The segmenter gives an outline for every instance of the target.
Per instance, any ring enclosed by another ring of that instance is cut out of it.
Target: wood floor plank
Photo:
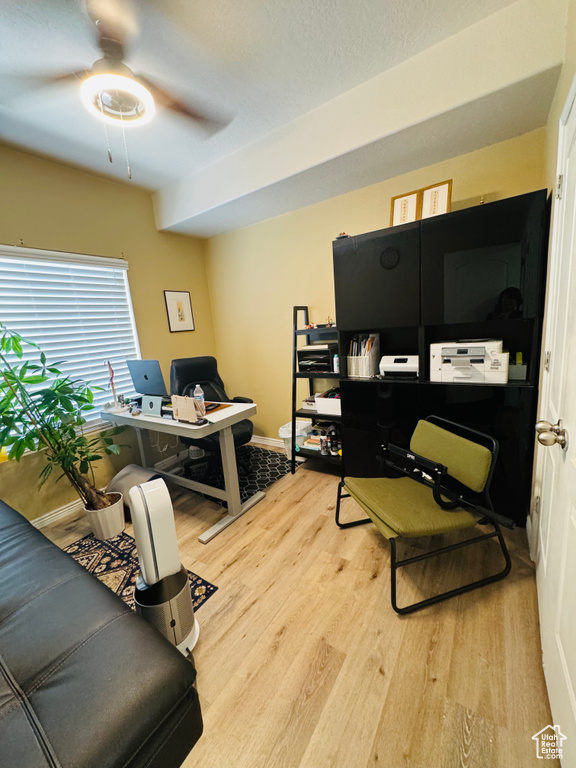
[[[219,587],[197,614],[202,633],[194,653],[205,726],[204,735],[186,761],[185,768],[493,768],[529,768],[536,762],[531,735],[551,721],[541,662],[534,570],[529,560],[524,530],[507,535],[513,559],[513,572],[506,580],[403,618],[390,608],[390,547],[371,524],[342,531],[333,522],[338,477],[302,467],[267,489],[266,498],[205,546],[196,538],[224,513],[217,504],[181,489],[172,490],[181,557],[186,566]],[[406,602],[470,578],[497,562],[497,551],[489,548],[487,554],[462,550],[404,569],[399,578],[399,597]],[[43,530],[63,547],[90,531],[83,515],[73,515]],[[362,512],[346,499],[346,515],[359,518]],[[428,542],[414,541],[415,548],[429,547]]]

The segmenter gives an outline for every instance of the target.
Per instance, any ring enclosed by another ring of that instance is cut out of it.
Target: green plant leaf
[[[53,469],[53,465],[51,463],[47,463],[44,467],[40,473],[40,488],[44,484],[50,475]]]
[[[9,459],[19,461],[26,449],[25,443],[22,438],[17,438],[14,442],[10,451],[9,452]]]
[[[60,405],[66,409],[69,413],[73,412],[75,409],[75,407],[73,403],[68,397],[64,396],[63,395],[60,399]]]
[[[12,349],[13,351],[20,360],[23,357],[23,353],[22,346],[18,338],[14,337],[13,336],[12,343]]]

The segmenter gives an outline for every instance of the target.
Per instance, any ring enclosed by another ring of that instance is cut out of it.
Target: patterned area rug
[[[63,549],[89,572],[93,574],[121,598],[128,606],[134,610],[134,589],[139,569],[135,540],[124,531],[118,536],[105,541],[96,539],[92,533]],[[188,570],[194,611],[199,609],[218,588]]]
[[[290,463],[285,454],[251,445],[244,445],[237,450],[237,458],[239,482],[241,501],[243,503],[258,491],[262,491],[290,472]],[[217,465],[206,473],[204,464],[197,467],[188,469],[186,476],[193,480],[206,483],[224,489],[224,480],[221,465]],[[223,501],[206,496],[217,504],[224,505]]]

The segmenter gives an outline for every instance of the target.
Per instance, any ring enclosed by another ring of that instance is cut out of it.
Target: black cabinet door
[[[382,444],[389,441],[407,448],[413,431],[420,415],[419,400],[419,386],[415,383],[402,384],[398,383],[341,381],[342,408],[343,470],[345,475],[356,477],[374,477],[387,473],[382,463]]]
[[[546,235],[546,189],[421,221],[421,262],[422,322],[426,325],[477,323],[493,320],[512,320],[539,317],[541,312],[543,281],[542,277],[543,241]]]
[[[534,425],[536,418],[536,390],[532,387],[509,387],[438,384],[425,384],[420,386],[421,418],[433,414],[488,434],[499,442],[499,452],[490,490],[490,496],[496,512],[512,519],[520,525],[525,525],[530,503],[534,441]]]
[[[420,294],[419,279],[420,257],[420,236],[419,223],[415,222],[386,230],[382,230],[334,241],[333,245],[337,326],[341,330],[375,330],[383,328],[418,326],[420,314]]]

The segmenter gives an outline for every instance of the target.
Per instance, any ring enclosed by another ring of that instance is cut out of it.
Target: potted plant
[[[45,451],[47,462],[40,474],[40,485],[44,484],[56,466],[63,472],[57,479],[66,477],[81,498],[95,534],[99,538],[109,538],[120,533],[125,526],[121,493],[106,494],[95,486],[93,463],[102,458],[102,449],[107,454],[118,454],[122,448],[112,440],[123,428],[117,427],[104,431],[93,437],[84,434],[84,413],[93,409],[93,393],[87,383],[62,374],[57,364],[48,363],[45,355],[35,343],[10,330],[0,323],[0,448],[7,448],[9,460],[19,461],[26,451]],[[38,349],[38,362],[23,361],[25,345]]]

